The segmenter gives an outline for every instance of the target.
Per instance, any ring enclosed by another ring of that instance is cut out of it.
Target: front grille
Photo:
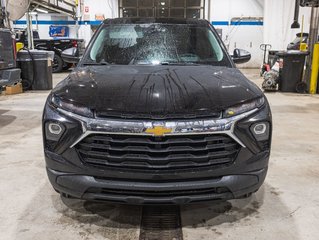
[[[102,166],[128,168],[151,169],[178,169],[210,166],[215,165],[229,164],[233,162],[241,146],[227,135],[198,135],[176,136],[154,137],[152,136],[106,135],[97,134],[99,135],[90,135],[77,144],[76,148],[82,160],[88,165],[100,167]]]
[[[136,120],[139,119],[144,120],[142,119],[151,120],[149,119],[156,120],[174,120],[183,118],[184,119],[194,119],[213,118],[217,118],[221,117],[222,112],[210,112],[212,111],[206,112],[205,111],[198,113],[199,112],[194,113],[190,113],[184,114],[186,113],[177,114],[179,113],[169,114],[154,114],[156,113],[148,114],[138,114],[138,117],[135,112],[133,113],[125,113],[113,111],[109,111],[105,112],[101,111],[96,111],[96,116],[100,118],[109,118],[107,119],[113,118],[132,119]]]
[[[229,189],[224,187],[219,187],[215,188],[211,188],[197,189],[190,190],[158,191],[149,191],[135,190],[137,189],[131,190],[114,189],[100,188],[90,188],[85,192],[88,193],[95,193],[107,195],[127,196],[146,197],[168,197],[189,196],[195,196],[202,195],[217,194],[230,193]]]

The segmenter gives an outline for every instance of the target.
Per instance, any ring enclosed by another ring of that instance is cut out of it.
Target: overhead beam
[[[71,9],[73,10],[69,10],[61,7],[57,5],[52,4],[46,1],[40,0],[32,0],[31,4],[35,4],[52,11],[55,12],[63,14],[70,16],[74,18],[76,13],[74,8]]]
[[[61,2],[75,8],[76,6],[76,4],[74,0],[59,0],[59,2]]]

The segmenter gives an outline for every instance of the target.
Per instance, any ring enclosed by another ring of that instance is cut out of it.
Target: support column
[[[32,20],[32,16],[28,10],[26,14],[27,24],[28,40],[28,48],[33,50],[34,48],[33,33]]]
[[[304,79],[308,86],[310,87],[310,81],[311,75],[313,68],[312,63],[314,55],[313,55],[315,43],[318,42],[318,38],[319,16],[319,9],[317,8],[312,7],[311,12],[311,20],[309,34],[309,42],[308,49],[310,53],[309,57],[307,58],[306,67],[306,71]]]

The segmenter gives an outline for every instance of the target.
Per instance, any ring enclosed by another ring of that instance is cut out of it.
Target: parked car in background
[[[46,165],[48,176],[53,188],[64,196],[90,200],[107,201],[132,204],[183,204],[214,200],[223,200],[247,197],[260,188],[266,177],[271,146],[272,120],[269,104],[262,91],[236,68],[234,63],[245,63],[252,57],[248,52],[236,48],[232,59],[213,26],[207,20],[185,19],[122,18],[106,20],[97,31],[78,65],[69,76],[52,90],[45,105],[43,117],[43,136]]]
[[[34,30],[33,32],[35,49],[51,51],[54,51],[55,55],[53,61],[52,71],[55,73],[59,72],[69,69],[73,64],[69,62],[65,62],[62,58],[61,55],[64,50],[71,48],[76,48],[79,53],[83,53],[85,48],[85,43],[83,39],[64,38],[54,39],[40,39],[38,31]],[[28,44],[28,40],[27,31],[23,29],[16,29],[16,42],[22,42],[26,47]]]

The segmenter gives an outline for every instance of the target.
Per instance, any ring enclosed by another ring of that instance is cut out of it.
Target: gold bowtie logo
[[[164,136],[164,135],[172,132],[172,129],[171,128],[167,128],[160,126],[156,126],[152,128],[147,128],[145,132],[151,134],[153,134],[155,136]]]

